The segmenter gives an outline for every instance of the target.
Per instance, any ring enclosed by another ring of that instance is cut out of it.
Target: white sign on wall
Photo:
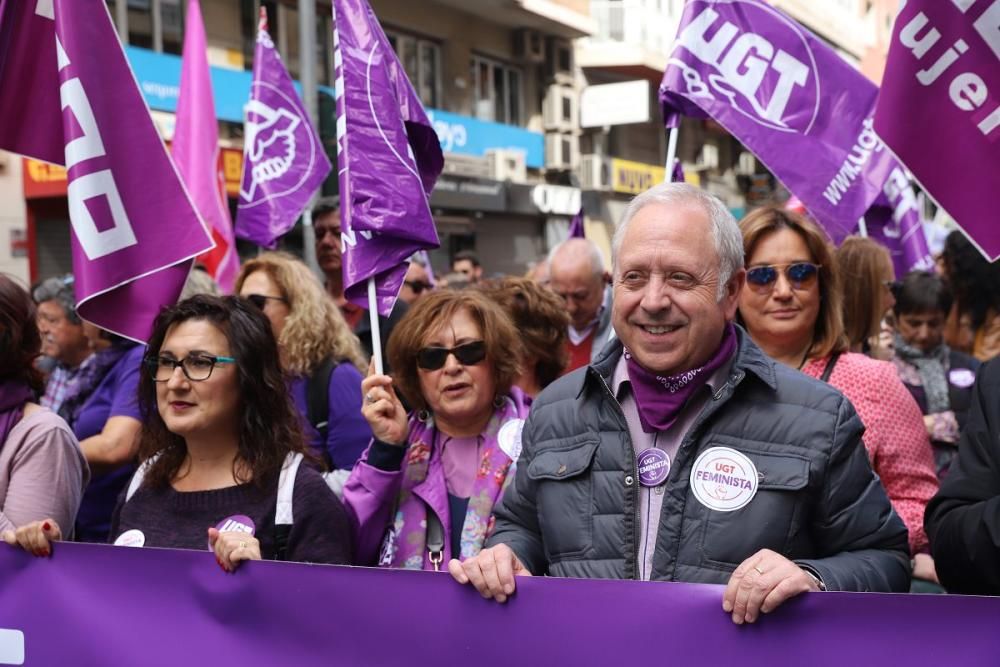
[[[582,91],[580,102],[580,123],[582,128],[610,126],[649,122],[651,118],[650,111],[650,84],[646,79],[626,82],[589,86]]]

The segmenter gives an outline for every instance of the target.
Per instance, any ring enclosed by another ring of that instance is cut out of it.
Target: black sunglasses
[[[404,281],[404,285],[408,286],[415,294],[420,294],[425,290],[429,290],[433,288],[433,285],[420,281]]]
[[[437,347],[427,347],[417,351],[417,364],[419,368],[430,371],[438,370],[444,366],[449,354],[454,354],[458,362],[464,365],[475,365],[483,361],[486,356],[485,341],[474,341],[451,348]]]
[[[746,278],[748,286],[756,292],[766,294],[773,290],[778,278],[779,270],[783,272],[792,289],[801,291],[811,288],[818,278],[820,265],[804,262],[789,264],[756,266],[747,270]]]
[[[270,296],[258,294],[248,294],[243,297],[260,310],[264,309],[268,300],[275,300],[283,303],[287,303],[287,299],[280,297]]]

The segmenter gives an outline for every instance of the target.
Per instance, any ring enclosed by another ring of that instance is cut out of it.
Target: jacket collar
[[[777,387],[776,370],[776,362],[765,354],[752,340],[745,330],[739,325],[735,325],[738,343],[736,355],[729,375],[742,377],[747,374],[753,374],[774,391]],[[617,337],[607,344],[595,360],[586,368],[586,372],[579,374],[574,394],[579,398],[590,383],[602,382],[610,388],[612,386],[614,370],[623,352],[623,343]]]

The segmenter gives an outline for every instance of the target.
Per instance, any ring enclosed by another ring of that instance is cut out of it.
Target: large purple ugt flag
[[[836,53],[783,13],[758,0],[689,0],[685,7],[677,39],[662,80],[660,98],[665,120],[679,113],[690,116],[711,116],[749,148],[802,202],[837,242],[856,228],[858,220],[882,192],[894,161],[873,131],[871,118],[878,88],[840,58]]]
[[[950,214],[989,260],[1000,258],[1000,232],[997,197],[1000,192],[1000,0],[909,0],[902,8],[897,19],[875,117],[875,130],[926,190]]]
[[[439,140],[394,51],[366,0],[333,0],[335,60],[337,79],[337,131],[345,297],[353,303],[368,308],[367,281],[374,276],[379,314],[389,315],[405,277],[408,258],[415,252],[440,246],[428,200],[444,162]]]
[[[267,30],[266,8],[261,7],[254,61],[250,100],[246,109],[243,172],[235,228],[236,236],[274,250],[278,239],[291,229],[314,193],[319,188],[331,169],[319,137]]]
[[[0,120],[0,147],[23,152],[29,156],[64,164],[68,170],[68,195],[72,237],[72,250],[78,311],[82,317],[110,331],[142,342],[147,339],[153,319],[162,305],[176,302],[195,255],[213,247],[212,240],[194,209],[159,136],[122,49],[105,3],[98,0],[7,0],[0,8],[0,35],[19,35],[17,40],[0,44],[0,95],[6,100]],[[40,105],[28,114],[10,114],[9,100],[14,97]],[[30,35],[33,41],[20,39],[20,35]]]

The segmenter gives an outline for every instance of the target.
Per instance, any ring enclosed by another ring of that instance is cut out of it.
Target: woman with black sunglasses
[[[873,466],[883,483],[894,508],[908,527],[911,551],[915,556],[914,577],[936,581],[923,521],[925,506],[938,488],[932,452],[920,409],[898,377],[892,364],[850,352],[843,324],[840,278],[826,234],[805,216],[778,208],[766,207],[755,210],[740,222],[748,273],[739,301],[739,318],[756,344],[774,359],[828,383],[840,390],[853,404],[866,428],[863,440]]]
[[[374,434],[374,441],[353,470],[345,488],[344,501],[356,517],[357,564],[438,571],[451,557],[466,559],[479,553],[492,525],[492,511],[510,480],[520,451],[520,431],[527,412],[520,393],[510,391],[519,369],[520,344],[516,330],[502,309],[478,291],[443,290],[423,296],[398,325],[388,342],[388,358],[394,376],[377,375],[372,368],[362,384],[364,403],[362,411]],[[400,399],[400,394],[415,411],[408,416]]]

